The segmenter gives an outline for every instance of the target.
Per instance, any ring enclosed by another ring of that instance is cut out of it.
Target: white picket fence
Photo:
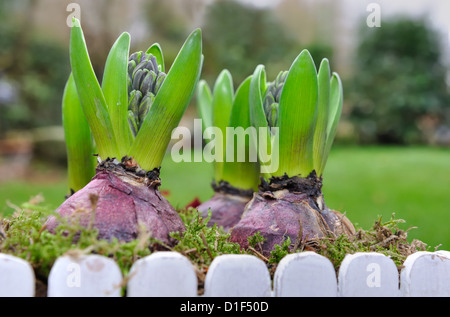
[[[400,274],[392,260],[388,257],[378,253],[358,253],[345,256],[337,275],[332,263],[326,258],[313,252],[303,252],[286,256],[279,264],[275,272],[273,284],[266,264],[257,257],[249,255],[224,255],[216,257],[206,273],[203,297],[296,297],[311,296],[334,297],[338,296],[347,297],[363,296],[367,297],[426,296],[450,296],[450,251],[437,251],[435,252],[417,252],[408,257]],[[128,277],[124,279],[117,264],[113,260],[99,255],[63,256],[56,261],[51,270],[48,280],[48,297],[86,297],[121,296],[121,287],[126,286],[126,297],[197,297],[198,282],[194,268],[188,259],[176,252],[157,252],[135,262]],[[29,297],[35,296],[35,275],[29,263],[12,255],[0,254],[0,296]]]

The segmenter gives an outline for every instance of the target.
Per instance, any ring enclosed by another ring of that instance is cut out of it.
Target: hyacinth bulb
[[[84,227],[98,229],[98,238],[108,240],[116,238],[120,241],[128,242],[137,238],[140,230],[144,229],[154,238],[168,245],[173,245],[176,241],[169,236],[169,232],[182,232],[186,229],[184,224],[174,208],[158,190],[160,184],[159,175],[159,169],[148,172],[139,169],[134,161],[125,157],[120,163],[115,160],[107,160],[100,163],[97,167],[95,176],[89,184],[69,197],[56,211],[56,213],[72,222],[78,223]],[[46,223],[46,227],[51,233],[60,223],[57,216],[51,216]]]
[[[260,190],[247,205],[242,218],[231,231],[230,241],[240,244],[244,248],[248,247],[248,238],[259,232],[266,240],[262,245],[262,253],[266,255],[270,254],[276,244],[281,245],[288,236],[293,246],[298,241],[306,241],[310,239],[321,238],[332,235],[353,234],[355,230],[352,224],[344,215],[325,206],[321,189],[323,182],[312,172],[307,178],[293,177],[285,177],[272,178],[269,183],[264,183],[260,186]]]
[[[236,188],[224,181],[222,181],[217,184],[213,183],[214,194],[213,197],[199,205],[197,208],[205,219],[211,211],[211,216],[207,224],[211,228],[215,223],[218,227],[222,227],[225,231],[229,231],[235,225],[239,222],[246,205],[251,199],[253,195],[253,190],[244,190]]]

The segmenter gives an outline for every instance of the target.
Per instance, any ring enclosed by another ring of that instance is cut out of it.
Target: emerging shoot
[[[231,241],[239,243],[243,248],[248,246],[247,238],[258,232],[266,239],[262,252],[269,253],[276,244],[281,245],[288,236],[294,245],[299,240],[319,238],[336,234],[351,234],[355,229],[348,219],[337,211],[329,209],[325,204],[322,192],[323,171],[335,136],[342,108],[342,85],[338,75],[334,73],[330,78],[329,60],[323,59],[318,73],[311,55],[307,50],[303,50],[294,61],[289,70],[280,72],[273,82],[267,82],[264,64],[257,66],[253,75],[250,90],[250,117],[253,125],[267,132],[257,137],[267,139],[272,157],[271,168],[262,173],[263,181],[259,187],[259,191],[248,204],[241,220],[231,231]],[[258,153],[260,162],[268,162],[266,151],[259,146]],[[274,134],[272,128],[279,128]]]
[[[193,31],[185,42],[168,73],[164,73],[164,60],[161,47],[155,43],[145,52],[134,53],[129,57],[130,36],[126,33],[121,34],[111,49],[107,59],[101,88],[97,80],[92,67],[81,27],[78,19],[73,19],[70,42],[70,58],[73,77],[69,77],[63,102],[65,127],[70,166],[69,173],[79,172],[82,177],[80,182],[70,175],[70,183],[78,190],[55,211],[61,216],[71,219],[75,216],[82,226],[92,227],[99,231],[99,240],[116,238],[120,241],[129,241],[136,238],[142,226],[155,238],[168,245],[175,243],[169,232],[182,232],[186,228],[174,207],[157,191],[161,183],[159,175],[162,160],[170,140],[171,131],[177,126],[191,99],[199,78],[202,64],[202,42],[200,29]],[[94,177],[86,184],[92,169],[92,150],[89,129],[95,142],[98,162]],[[57,217],[50,217],[45,225],[53,232],[58,225]],[[74,155],[73,146],[80,146],[79,156]]]

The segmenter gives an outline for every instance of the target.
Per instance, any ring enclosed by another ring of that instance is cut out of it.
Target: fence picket
[[[325,257],[311,251],[287,255],[281,260],[277,267],[274,277],[274,296],[279,297],[333,297],[337,296],[337,283],[335,270],[331,262]]]
[[[266,297],[271,296],[271,280],[269,272],[264,262],[256,257],[251,255],[238,254],[238,255],[232,254],[217,256],[211,264],[205,279],[205,296],[232,297]]]
[[[175,252],[158,252],[150,255],[135,262],[130,270],[129,279],[127,287],[127,297],[191,297],[197,295],[197,286],[198,286],[196,274],[190,261],[185,257],[179,253]]]
[[[323,297],[342,296],[348,297],[365,296],[381,296],[385,297],[406,296],[450,296],[450,251],[427,252],[421,251],[410,255],[403,264],[403,268],[399,276],[397,268],[390,258],[380,253],[373,252],[348,254],[341,263],[337,279],[333,265],[327,258],[312,252],[305,252],[288,255],[280,261],[275,272],[272,292],[270,275],[266,264],[254,255],[230,254],[216,257],[210,266],[205,281],[205,296],[224,297],[306,297],[319,296]],[[52,268],[48,280],[48,297],[79,297],[121,296],[124,281],[118,265],[112,259],[98,255],[89,255],[73,256],[65,255],[57,259]],[[197,297],[197,278],[194,267],[186,257],[176,252],[157,252],[135,262],[130,271],[127,284],[127,297]],[[16,256],[0,253],[0,297],[34,297],[36,292],[35,287],[36,281],[32,267],[28,262]]]
[[[34,272],[30,264],[26,261],[18,257],[12,255],[0,253],[0,297],[35,297],[35,277]]]
[[[58,258],[51,269],[48,279],[48,297],[116,297],[121,296],[121,291],[122,275],[118,266],[112,259],[98,255],[90,255],[72,256],[66,255]]]
[[[450,259],[450,251],[440,250],[435,252],[437,253],[436,254],[442,255],[443,256],[449,259]]]
[[[409,256],[404,263],[404,267],[401,272],[400,276],[401,290],[403,296],[424,297],[436,297],[441,296],[446,297],[450,296],[450,257],[448,251],[440,251],[434,252],[420,251]]]
[[[359,252],[354,254],[347,254],[341,264],[338,274],[338,283],[340,296],[349,297],[395,297],[399,295],[399,290],[398,286],[399,280],[398,270],[394,262],[388,257],[382,254],[373,252]]]

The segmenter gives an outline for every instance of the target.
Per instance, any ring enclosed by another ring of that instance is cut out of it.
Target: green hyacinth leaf
[[[63,95],[62,102],[62,121],[65,137],[67,156],[68,182],[69,190],[77,191],[81,189],[90,182],[95,173],[96,159],[94,155],[95,151],[91,132],[81,106],[72,73],[66,84]]]
[[[257,128],[261,127],[268,128],[268,124],[263,106],[263,96],[265,92],[266,88],[266,76],[265,67],[262,65],[258,65],[255,70],[251,79],[249,96],[250,104],[250,119],[253,126]]]
[[[269,128],[265,112],[264,110],[263,99],[267,86],[265,69],[264,65],[257,65],[251,79],[249,95],[250,119],[252,126],[256,128],[257,136],[255,145],[258,150],[258,158],[263,177],[267,178],[271,176],[272,169],[269,166],[274,163],[272,160],[272,134]]]
[[[160,47],[159,43],[154,43],[154,44],[150,46],[148,50],[147,49],[146,54],[152,54],[156,58],[158,65],[159,71],[164,72],[165,72],[165,69],[164,58],[161,46]]]
[[[202,41],[201,30],[197,29],[190,34],[177,56],[168,73],[166,78],[161,86],[149,112],[141,126],[127,155],[134,157],[143,169],[147,170],[151,170],[160,166],[171,138],[173,129],[177,127],[185,111],[191,100],[200,76],[202,61]]]
[[[130,35],[126,32],[121,34],[112,47],[107,58],[102,83],[102,89],[106,102],[111,120],[115,133],[118,149],[121,156],[125,156],[131,144],[132,136],[128,123],[127,115],[128,109],[127,70],[130,42]]]
[[[327,138],[328,123],[330,103],[330,68],[328,59],[323,59],[320,65],[318,75],[318,90],[319,94],[318,101],[318,111],[317,120],[314,137],[313,153],[314,167],[318,176],[322,175],[322,169],[324,156],[325,146]]]
[[[256,141],[256,134],[251,133],[255,131],[252,127],[250,121],[249,92],[250,94],[251,75],[243,81],[236,91],[230,118],[229,127],[226,136],[226,159],[223,164],[223,171],[222,180],[226,181],[236,188],[257,190],[260,172],[259,165],[257,158]],[[241,138],[244,134],[246,139]],[[236,139],[235,135],[239,135]]]
[[[229,125],[231,110],[233,106],[234,92],[233,82],[231,74],[228,70],[223,70],[219,75],[216,80],[213,90],[212,109],[213,107],[213,126],[219,128],[222,133],[222,136],[226,137],[226,129]],[[222,144],[218,144],[215,149],[217,159],[215,163],[215,178],[216,182],[222,181],[223,163],[225,159],[226,143],[226,139]]]
[[[338,126],[342,111],[343,105],[343,92],[342,81],[337,73],[333,73],[331,80],[330,87],[330,102],[329,117],[327,129],[327,137],[323,156],[323,160],[321,170],[323,171],[325,168],[326,162],[336,135]]]
[[[233,83],[231,73],[227,70],[223,70],[219,75],[215,83],[213,90],[213,97],[212,101],[213,105],[213,125],[219,128],[224,132],[229,123],[232,106],[233,105],[234,91]]]
[[[314,131],[317,118],[318,96],[318,84],[316,67],[310,54],[307,50],[303,50],[294,61],[287,76],[280,98],[278,123],[279,127],[279,170],[273,175],[280,176],[286,173],[290,177],[297,176],[306,177],[313,171],[313,147]]]
[[[212,105],[213,99],[211,90],[209,86],[205,80],[200,80],[198,84],[197,91],[197,106],[198,114],[202,121],[203,131],[207,127],[213,127],[213,110]]]
[[[71,29],[70,44],[70,60],[73,76],[81,104],[88,123],[91,129],[98,151],[99,156],[103,159],[117,157],[121,155],[118,149],[112,124],[110,118],[105,98],[96,77],[91,64],[84,37],[80,23],[78,19],[73,18],[73,25]]]

